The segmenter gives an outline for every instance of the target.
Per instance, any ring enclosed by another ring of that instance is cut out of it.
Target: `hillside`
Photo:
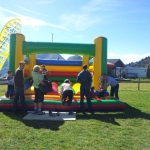
[[[132,62],[128,64],[126,64],[126,66],[131,67],[146,67],[147,68],[149,64],[150,66],[150,56],[149,56],[147,57],[146,57],[142,59],[141,60],[136,62]]]
[[[150,56],[149,56],[147,57],[146,57],[140,60],[141,61],[132,62],[128,64],[126,64],[124,68],[121,69],[121,73],[119,67],[116,71],[116,76],[119,77],[120,77],[124,74],[126,74],[126,67],[141,67],[149,69],[147,71],[147,77],[150,78]]]

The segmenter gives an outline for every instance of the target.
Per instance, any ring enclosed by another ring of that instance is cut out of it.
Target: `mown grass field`
[[[65,150],[150,150],[150,83],[141,83],[139,92],[137,83],[120,83],[120,88],[119,95],[121,100],[126,103],[126,109],[122,112],[96,112],[92,115],[88,112],[85,116],[81,113],[77,113],[76,121],[28,121],[21,120],[26,114],[22,113],[18,114],[14,114],[13,112],[9,111],[0,112],[0,150]],[[4,91],[6,90],[6,86],[0,86],[0,95],[4,95]]]

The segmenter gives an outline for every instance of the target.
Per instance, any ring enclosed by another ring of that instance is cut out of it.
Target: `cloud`
[[[136,2],[131,1],[127,1],[123,0],[124,1],[116,0],[111,0],[113,1],[107,0],[90,0],[86,5],[81,8],[82,11],[88,13],[92,13],[96,15],[103,17],[103,21],[115,21],[114,18],[118,16],[123,16],[133,14],[147,13],[146,14],[150,12],[150,10],[141,8],[136,8],[138,7],[134,5],[138,5],[134,3]],[[144,19],[139,20],[139,17],[138,20],[135,18],[131,19],[133,20],[124,20],[125,23],[141,23],[148,21]],[[126,5],[127,9],[125,11],[124,8]],[[118,10],[120,10],[119,14],[118,11]],[[114,20],[111,20],[112,19]]]
[[[108,59],[119,59],[125,64],[127,64],[133,62],[139,61],[144,58],[148,56],[150,56],[150,53],[142,54],[144,55],[136,54],[122,54],[108,53]]]
[[[82,8],[83,11],[89,12],[104,11],[108,11],[113,10],[117,7],[120,7],[121,5],[122,2],[123,4],[123,1],[121,1],[121,4],[120,1],[116,0],[111,1],[109,0],[92,0],[89,2],[84,6]]]
[[[100,12],[103,11],[108,11],[116,9],[116,7],[117,7],[121,6],[120,1],[116,0],[112,0],[114,1],[112,2],[109,0],[92,0],[87,3],[87,4],[80,8],[79,9],[80,12],[78,13],[74,13],[66,12],[65,14],[61,15],[60,19],[62,22],[61,24],[67,28],[69,28],[73,29],[77,31],[86,30],[91,27],[94,28],[94,25],[102,23],[107,20],[108,22],[108,18],[111,16],[104,15]],[[91,12],[96,12],[96,14],[94,13]]]
[[[14,15],[22,20],[23,27],[24,26],[30,26],[36,30],[37,30],[38,27],[43,26],[50,26],[56,28],[58,28],[64,30],[69,31],[68,29],[60,25],[56,25],[46,22],[42,20],[26,16],[20,14],[10,10],[0,7],[0,11],[3,12],[3,11]],[[15,17],[14,16],[8,17],[4,15],[3,14],[3,19],[7,20],[11,18],[11,19]]]
[[[60,18],[61,21],[61,25],[67,27],[65,28],[70,28],[76,30],[85,30],[95,24],[101,21],[101,19],[96,17],[90,18],[92,17],[87,14],[64,14],[66,15],[62,15]]]
[[[4,14],[0,12],[0,17],[1,19],[0,24],[3,25],[3,22],[7,22],[7,18]]]
[[[30,10],[20,6],[12,3],[12,4],[21,9],[32,13],[44,16],[49,16],[47,15],[33,11]]]
[[[124,55],[112,53],[108,53],[108,59],[120,59],[124,64],[128,64],[132,62],[140,61],[140,60],[145,58],[149,56],[150,56],[150,53],[142,54],[144,55],[132,54],[122,54]],[[74,55],[66,54],[60,54],[66,59],[67,59],[71,56],[72,56]]]
[[[40,0],[35,2],[38,4],[46,4],[44,5],[49,4],[55,2],[55,0]]]
[[[140,61],[140,60],[145,58],[149,56],[150,56],[150,53],[142,54],[144,55],[132,54],[122,54],[124,55],[112,53],[108,53],[108,59],[120,59],[124,64],[128,64],[132,62]],[[74,55],[66,54],[61,54],[66,60],[71,56],[72,56]]]
[[[25,16],[21,16],[20,18],[21,18],[23,26],[31,26],[32,28],[36,28],[37,30],[37,27],[42,26],[50,26],[56,28],[58,28],[63,30],[70,31],[68,29],[62,26],[56,25],[46,22],[42,20],[37,19]]]
[[[2,13],[1,8],[0,9],[0,17],[1,19],[0,24],[3,28],[4,24],[5,23],[6,23],[11,20],[14,19],[14,16],[9,16],[9,17],[5,15],[7,14]]]

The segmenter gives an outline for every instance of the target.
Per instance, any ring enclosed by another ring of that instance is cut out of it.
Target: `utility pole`
[[[53,33],[52,35],[52,43],[53,41]]]

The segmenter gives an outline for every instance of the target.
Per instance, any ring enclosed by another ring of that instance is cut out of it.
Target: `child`
[[[45,67],[44,63],[41,67],[42,67],[42,73],[44,76],[44,80],[48,80],[47,75],[46,77],[46,73],[50,73]]]
[[[98,97],[99,91],[96,91],[94,87],[95,86],[91,86],[91,90],[90,91],[92,100],[94,97],[95,99],[97,95]]]
[[[91,98],[95,98],[94,90],[94,86],[91,86],[90,95],[91,93]]]
[[[98,91],[95,90],[94,86],[91,86],[91,92],[90,90],[91,94],[91,98],[93,98],[91,99],[96,98],[96,96],[100,98],[106,96],[110,95],[109,94],[105,88],[104,90],[104,87],[102,83],[99,85],[100,90]]]
[[[7,76],[8,84],[6,95],[7,98],[13,96],[14,94],[14,77],[12,76],[12,72],[10,69],[8,72],[8,78]]]
[[[48,73],[49,73],[51,72],[46,69],[44,64],[40,66],[42,67],[42,73],[44,77],[44,80],[43,80],[45,84],[44,86],[45,88],[45,94],[47,94],[47,92],[52,92],[53,91],[52,86],[52,84],[50,80],[49,81],[46,75]],[[40,87],[43,88],[43,86]]]
[[[107,91],[107,89],[105,89],[105,84],[106,83],[102,82],[101,83],[99,86],[100,90],[98,95],[96,95],[100,98],[106,96],[110,95],[109,94]]]
[[[98,96],[99,98],[104,96],[104,90],[105,92],[104,85],[101,83],[99,86],[100,90]]]
[[[60,91],[60,96],[61,94],[63,104],[65,104],[65,101],[67,97],[69,98],[68,105],[69,107],[71,105],[73,97],[73,93],[71,83],[70,85],[70,80],[68,79],[66,79],[62,85]],[[70,110],[68,114],[71,115],[74,113],[71,111]]]

